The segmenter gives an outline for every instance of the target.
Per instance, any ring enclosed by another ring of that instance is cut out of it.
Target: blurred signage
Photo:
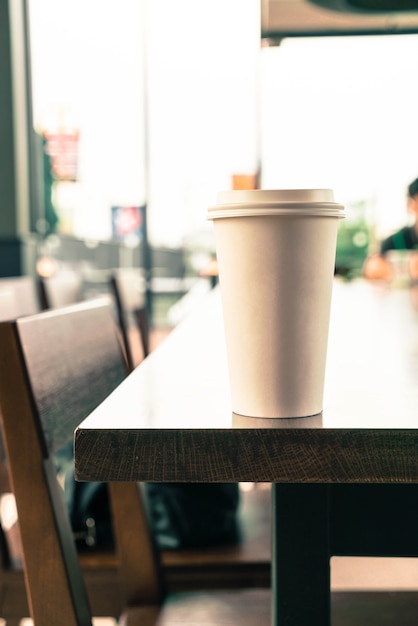
[[[113,206],[111,210],[112,212],[112,235],[114,239],[121,240],[125,242],[129,242],[139,244],[145,238],[145,206]]]
[[[65,181],[77,181],[79,142],[79,132],[75,130],[73,131],[67,131],[47,132],[44,134],[46,142],[45,150],[50,158],[52,173],[55,179]]]

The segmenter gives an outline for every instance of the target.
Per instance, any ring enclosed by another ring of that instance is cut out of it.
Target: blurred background
[[[366,254],[375,250],[380,239],[407,222],[405,186],[418,175],[414,130],[416,105],[415,62],[418,55],[418,34],[297,37],[262,38],[260,25],[263,3],[258,0],[79,0],[30,0],[14,3],[1,1],[17,24],[16,5],[23,7],[26,65],[26,120],[31,127],[28,216],[12,232],[31,241],[25,264],[14,273],[27,273],[35,265],[39,274],[53,273],[64,263],[88,273],[117,266],[136,266],[157,277],[201,275],[214,255],[212,225],[205,220],[207,207],[215,201],[218,190],[236,187],[333,187],[336,200],[347,205],[347,219],[341,224],[337,252],[337,271],[348,278],[359,275]],[[13,262],[0,254],[0,275],[13,274]],[[9,235],[3,225],[1,236]]]

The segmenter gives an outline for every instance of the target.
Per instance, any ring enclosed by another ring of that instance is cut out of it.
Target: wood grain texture
[[[302,430],[276,429],[232,430],[188,429],[177,430],[165,429],[105,429],[89,429],[87,421],[77,429],[75,441],[76,457],[76,475],[78,480],[130,481],[219,482],[251,481],[270,482],[353,483],[418,483],[418,432],[406,430]]]

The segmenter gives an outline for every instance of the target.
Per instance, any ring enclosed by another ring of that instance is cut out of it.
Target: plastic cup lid
[[[245,216],[286,215],[309,215],[335,217],[341,218],[345,217],[343,205],[334,202],[334,195],[332,189],[289,189],[285,190],[237,190],[218,192],[216,205],[208,209],[208,219]]]

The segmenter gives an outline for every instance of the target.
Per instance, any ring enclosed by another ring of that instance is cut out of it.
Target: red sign
[[[78,154],[78,148],[79,134],[77,130],[72,132],[45,133],[46,145],[46,152],[50,157],[53,176],[58,180],[71,181],[77,180]]]

